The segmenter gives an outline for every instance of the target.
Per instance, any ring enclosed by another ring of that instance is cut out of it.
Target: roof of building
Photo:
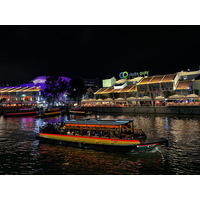
[[[149,84],[164,83],[169,82],[173,82],[174,78],[175,78],[175,74],[170,74],[168,75],[160,75],[148,77],[144,77],[138,84],[139,85]]]
[[[134,77],[136,78],[128,79],[126,80],[129,82],[136,82],[140,81],[143,77]]]
[[[161,83],[169,82],[173,82],[174,78],[175,78],[176,74],[168,74],[170,75],[165,75],[162,80]]]
[[[126,79],[120,79],[116,81],[116,85],[117,84],[125,83],[126,81]]]
[[[101,93],[102,94],[104,94],[112,92],[114,89],[114,87],[109,87],[111,88],[108,88]]]
[[[95,94],[100,94],[104,91],[108,89],[108,87],[104,88],[101,88],[94,93]]]
[[[188,80],[190,81],[179,81],[177,86],[176,89],[177,90],[185,90],[189,89],[190,85],[192,81]]]
[[[128,92],[133,92],[137,90],[136,85],[127,85],[129,86],[125,86],[125,87],[121,89],[122,88],[118,89],[114,89],[114,87],[106,88],[101,88],[96,92],[93,94],[102,94],[113,93]]]
[[[137,88],[135,84],[133,87],[128,90],[128,92],[132,92],[137,91]]]
[[[117,93],[121,91],[121,87],[120,89],[115,89],[111,92],[116,93]]]
[[[148,83],[148,84],[161,83],[159,82],[163,79],[163,75],[158,75],[160,76],[153,76],[152,78]]]
[[[39,76],[28,83],[24,83],[17,86],[1,87],[0,86],[0,91],[1,93],[6,92],[21,92],[38,91],[43,90],[45,87],[45,83],[47,76]],[[68,82],[72,79],[65,77],[61,77],[62,79],[67,81]]]
[[[146,84],[153,78],[151,77],[145,77],[137,84],[140,85]]]
[[[31,87],[25,86],[27,87],[8,87],[0,88],[0,93],[4,93],[19,92],[25,92],[40,91],[41,89],[41,87],[34,87],[36,86]]]
[[[119,92],[128,92],[133,88],[135,87],[136,88],[135,84],[134,86],[132,85],[128,85],[130,86],[127,86],[120,90]],[[132,91],[134,91],[133,89]]]

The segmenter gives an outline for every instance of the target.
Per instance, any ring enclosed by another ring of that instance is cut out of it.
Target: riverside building
[[[162,96],[166,98],[171,95],[175,94],[179,94],[186,95],[194,93],[200,96],[200,70],[193,71],[187,70],[189,71],[183,71],[172,74],[160,75],[148,76],[149,73],[139,72],[141,73],[131,73],[132,76],[128,76],[124,79],[121,72],[120,75],[121,79],[117,80],[114,77],[110,79],[103,80],[103,87],[98,90],[94,93],[95,98],[113,98],[113,99],[121,97],[125,98],[132,97],[141,97],[148,96],[154,99],[159,96]],[[144,74],[146,76],[140,76]]]
[[[45,104],[45,102],[43,98],[41,93],[45,88],[45,86],[46,76],[39,76],[28,83],[24,83],[17,86],[0,87],[0,99],[4,99],[5,101],[4,100],[5,105],[6,103],[14,106],[15,104],[19,103],[23,104],[24,103],[31,103],[36,105],[37,104]],[[61,98],[60,96],[61,99],[66,100],[67,96],[65,93]],[[65,80],[68,82],[70,81],[70,78],[64,77],[61,78]]]

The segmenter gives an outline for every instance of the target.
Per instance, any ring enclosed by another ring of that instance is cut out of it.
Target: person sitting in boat
[[[104,131],[104,137],[108,137],[108,132],[106,131]]]
[[[118,131],[114,131],[113,136],[113,137],[118,138],[119,136],[119,132]]]
[[[90,131],[88,130],[86,135],[89,136],[90,136]]]
[[[70,135],[70,130],[67,130],[67,135]]]

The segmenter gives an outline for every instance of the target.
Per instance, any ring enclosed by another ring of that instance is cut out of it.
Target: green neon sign
[[[127,71],[123,71],[125,72],[120,72],[119,76],[122,80],[122,78],[127,79],[129,74],[128,73]]]

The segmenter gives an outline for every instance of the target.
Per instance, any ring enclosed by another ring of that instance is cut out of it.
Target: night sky
[[[38,76],[53,74],[55,73],[63,76],[70,77],[78,76],[84,78],[96,78],[105,79],[114,76],[118,79],[119,72],[124,71],[132,72],[149,71],[150,75],[174,73],[181,70],[194,69],[199,69],[200,63],[200,26],[107,26],[56,26],[0,26],[0,82],[4,81],[13,84],[23,83],[28,82]]]

